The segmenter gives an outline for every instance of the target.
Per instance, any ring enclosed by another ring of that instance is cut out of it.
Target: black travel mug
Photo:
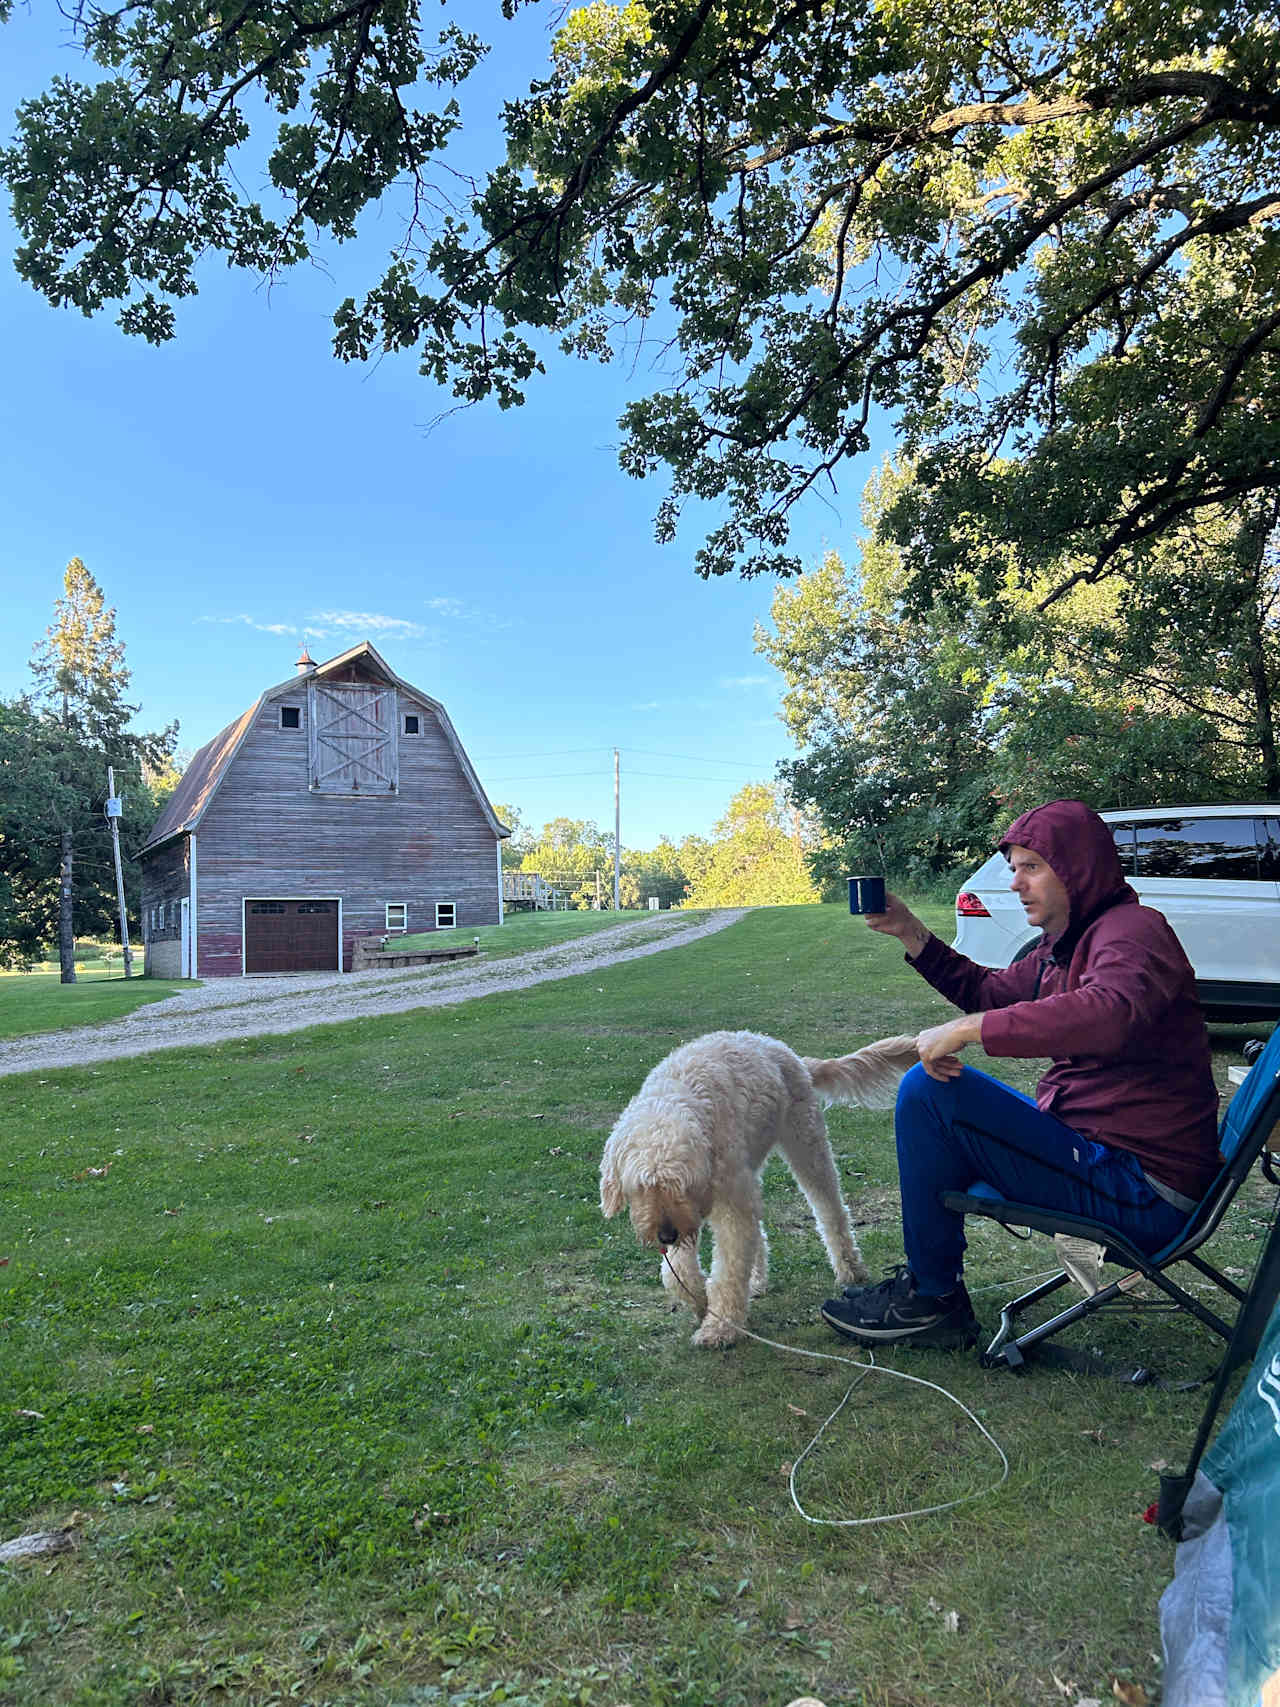
[[[884,912],[886,907],[885,879],[878,876],[850,876],[848,880],[849,912],[855,915]]]

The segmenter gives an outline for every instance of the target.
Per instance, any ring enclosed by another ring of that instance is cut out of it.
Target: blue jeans
[[[920,1293],[944,1297],[959,1283],[966,1244],[963,1216],[944,1209],[941,1199],[945,1191],[965,1191],[982,1180],[1008,1198],[1050,1209],[1059,1209],[1117,1226],[1148,1254],[1159,1250],[1176,1236],[1188,1217],[1154,1190],[1134,1156],[1083,1137],[1052,1115],[1040,1111],[1032,1099],[968,1066],[956,1078],[937,1082],[918,1065],[906,1074],[899,1089],[895,1119],[905,1254]]]

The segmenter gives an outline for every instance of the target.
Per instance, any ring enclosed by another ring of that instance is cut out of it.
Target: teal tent
[[[1186,1474],[1162,1478],[1159,1520],[1162,1530],[1176,1540],[1175,1576],[1159,1602],[1166,1677],[1161,1707],[1280,1707],[1280,1302],[1280,1220],[1275,1217],[1203,1419]],[[1211,1449],[1201,1458],[1229,1379],[1252,1356],[1251,1368]]]

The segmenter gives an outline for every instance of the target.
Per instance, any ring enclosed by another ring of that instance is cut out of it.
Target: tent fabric
[[[1161,1631],[1165,1654],[1164,1707],[1254,1707],[1280,1699],[1280,1453],[1280,1309],[1273,1311],[1248,1376],[1212,1449],[1205,1455],[1183,1508],[1182,1538],[1175,1552],[1175,1575],[1160,1601]]]

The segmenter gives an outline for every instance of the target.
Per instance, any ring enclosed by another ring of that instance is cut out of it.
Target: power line
[[[500,763],[526,759],[568,756],[574,756],[585,753],[609,753],[611,749],[599,746],[585,748],[557,750],[550,752],[538,752],[501,755],[497,757],[481,757],[473,756],[473,763]]]
[[[601,773],[595,769],[582,772],[560,773],[542,773],[525,776],[511,776],[489,777],[485,780],[489,783],[515,781],[520,782],[553,780],[562,778],[585,777],[598,778]]]
[[[721,764],[735,768],[756,769],[755,765],[740,761],[705,758],[693,755],[673,754],[644,749],[623,749],[624,752],[628,751],[652,757],[672,759],[684,762],[692,762],[710,764]]]
[[[664,780],[682,780],[695,781],[712,785],[734,785],[738,779],[718,778],[704,775],[694,776],[685,775],[680,773],[657,773],[633,770],[626,772],[629,777],[643,777]]]
[[[665,753],[654,750],[622,747],[620,751],[624,757],[631,754],[740,769],[755,770],[759,768],[757,764],[720,758],[711,758],[694,755]],[[529,759],[568,756],[574,756],[585,753],[608,754],[613,750],[599,746],[580,749],[566,749],[553,752],[538,752],[509,754],[497,756],[473,756],[473,763],[479,764],[515,762]],[[562,773],[571,775],[596,773]],[[539,777],[528,780],[543,780]]]

